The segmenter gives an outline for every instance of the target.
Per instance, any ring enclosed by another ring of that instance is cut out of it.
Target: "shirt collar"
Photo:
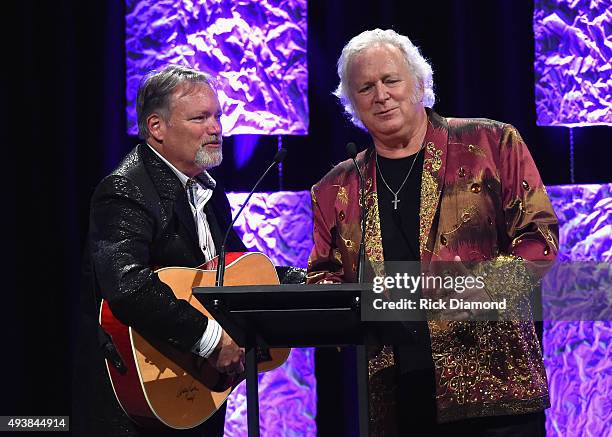
[[[185,188],[190,178],[179,170],[159,153],[157,150],[147,143],[147,144],[154,153],[172,170],[179,179],[184,188]],[[216,182],[210,175],[210,174],[205,170],[194,178],[203,188],[213,190],[216,186]]]

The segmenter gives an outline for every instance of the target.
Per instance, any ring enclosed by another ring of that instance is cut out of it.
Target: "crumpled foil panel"
[[[598,321],[544,321],[543,344],[545,365],[549,381],[551,408],[547,410],[546,431],[547,436],[612,436],[612,337],[612,320]],[[612,228],[611,224],[612,210],[612,184],[598,185],[574,185],[546,187],[560,222],[560,260],[578,262],[592,261],[605,262],[609,266],[612,261]],[[592,296],[585,296],[585,300],[592,304]],[[566,298],[575,299],[575,295]],[[609,289],[608,300],[611,295]]]
[[[293,266],[305,268],[312,245],[312,220],[310,191],[296,192],[255,193],[235,225],[235,229],[249,250],[265,253],[275,265]],[[314,369],[314,348],[294,348],[286,364],[277,369],[261,374],[259,378],[260,428],[262,436],[278,437],[295,436],[316,436],[316,381]],[[246,389],[243,381],[229,397],[226,415],[225,437],[241,437],[247,435]],[[233,217],[243,203],[249,193],[228,193]]]
[[[537,124],[541,126],[557,125],[562,126],[572,126],[598,124],[612,125],[612,3],[608,0],[534,0],[535,72],[535,91],[537,118]]]
[[[310,193],[306,191],[297,192],[283,191],[268,193],[255,193],[250,200],[242,214],[235,223],[234,227],[249,250],[261,252],[267,254],[275,265],[307,268],[307,260],[313,245],[312,238],[312,218]],[[243,205],[248,193],[227,193],[234,213]]]
[[[160,68],[168,64],[180,64],[207,71],[217,78],[218,84],[217,90],[224,114],[222,120],[224,135],[241,134],[257,134],[276,135],[291,134],[306,135],[309,127],[307,49],[307,0],[159,0],[126,0],[127,115],[128,119],[128,133],[137,134],[135,103],[138,85],[143,75],[150,70]]]

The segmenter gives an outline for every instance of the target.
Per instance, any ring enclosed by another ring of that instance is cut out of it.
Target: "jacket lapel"
[[[177,192],[174,203],[174,211],[176,215],[188,232],[188,234],[193,243],[199,248],[199,241],[197,235],[197,230],[196,230],[194,217],[188,202],[185,192],[181,185],[180,189],[180,193]]]
[[[172,210],[173,212],[185,228],[190,239],[195,247],[197,253],[201,256],[201,252],[193,215],[189,206],[186,193],[184,188],[180,181],[168,166],[152,151],[147,144],[139,145],[141,155],[151,178],[160,197],[162,204],[163,213],[169,215]]]
[[[373,265],[376,274],[382,274],[382,265],[384,261],[380,220],[378,205],[376,173],[376,169],[374,155],[375,151],[373,147],[369,147],[366,151],[362,152],[358,163],[365,178],[365,193],[367,217],[366,216],[365,249],[367,257]],[[379,268],[375,268],[378,264]]]
[[[421,262],[425,264],[430,262],[434,245],[435,229],[432,233],[432,226],[438,207],[445,174],[448,143],[448,126],[447,121],[428,108],[428,126],[424,141],[425,147],[425,155],[421,186],[420,225],[419,234]]]

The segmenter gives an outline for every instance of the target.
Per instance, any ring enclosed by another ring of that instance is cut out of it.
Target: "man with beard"
[[[472,289],[463,293],[477,300],[523,299],[538,283],[537,272],[526,266],[535,262],[552,263],[557,252],[557,220],[536,167],[518,131],[508,124],[486,119],[455,119],[438,116],[431,108],[434,103],[432,69],[410,40],[394,31],[377,29],[355,36],[344,48],[338,62],[339,83],[336,93],[353,123],[371,134],[373,145],[356,157],[365,181],[366,230],[361,235],[358,173],[351,159],[337,165],[312,188],[314,246],[309,260],[308,279],[310,283],[356,282],[359,247],[363,237],[367,260],[380,266],[382,262],[420,262],[423,269],[439,262],[455,262],[454,267],[464,268],[463,262],[478,263],[484,271],[486,292]],[[459,311],[442,319],[406,323],[406,344],[385,346],[371,352],[369,365],[371,434],[378,436],[412,435],[417,423],[420,435],[541,436],[543,411],[549,404],[547,384],[538,338],[532,320],[471,320],[471,314]]]
[[[235,375],[244,372],[244,353],[214,320],[208,319],[184,300],[177,299],[171,289],[154,274],[154,267],[169,266],[195,267],[215,257],[231,220],[229,203],[223,190],[209,174],[207,170],[219,165],[222,159],[222,127],[220,123],[221,109],[211,76],[193,69],[172,65],[146,75],[138,90],[137,111],[139,134],[145,141],[130,152],[113,172],[98,185],[92,198],[90,214],[89,254],[97,293],[107,301],[115,317],[144,335],[168,343],[176,349],[206,358],[219,372]],[[75,405],[74,430],[85,435],[149,435],[150,431],[138,427],[122,414],[116,400],[109,401],[110,385],[105,377],[103,389],[108,398],[91,406]],[[190,430],[165,430],[162,435],[223,436],[225,410],[224,406],[202,425]],[[227,246],[229,251],[247,251],[236,234],[231,233]],[[91,393],[96,397],[105,398],[99,393]]]

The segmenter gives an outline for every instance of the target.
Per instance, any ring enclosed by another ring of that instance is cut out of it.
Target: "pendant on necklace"
[[[397,204],[400,202],[400,201],[397,196],[397,194],[394,194],[394,200],[392,202],[394,205],[394,210],[397,210],[398,208]]]

